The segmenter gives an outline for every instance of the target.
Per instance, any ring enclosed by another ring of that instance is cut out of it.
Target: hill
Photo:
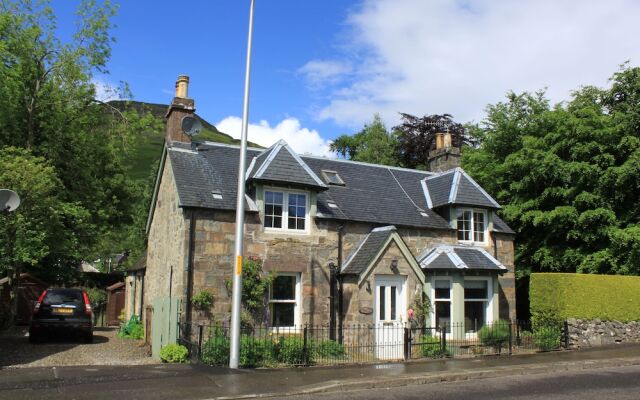
[[[135,101],[115,100],[107,103],[122,112],[129,111],[134,111],[140,114],[149,113],[158,121],[157,125],[163,128],[151,131],[141,132],[133,147],[131,153],[127,157],[127,165],[130,171],[130,176],[135,179],[148,179],[150,174],[155,168],[161,155],[165,136],[164,123],[168,105]],[[203,129],[201,133],[197,136],[197,140],[202,141],[208,141],[231,144],[239,144],[239,140],[233,138],[229,135],[219,131],[216,127],[201,117],[197,114],[194,116],[202,123]],[[249,143],[250,146],[261,147],[253,143]]]

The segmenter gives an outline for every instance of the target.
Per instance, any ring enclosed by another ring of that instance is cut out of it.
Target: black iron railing
[[[500,321],[471,329],[469,324],[451,324],[440,327],[420,327],[410,324],[394,323],[371,325],[344,325],[341,332],[337,334],[328,325],[291,327],[243,326],[241,332],[240,365],[244,367],[266,367],[346,364],[427,358],[468,357],[499,354],[504,355],[518,353],[555,350],[566,346],[565,326],[541,326],[534,329],[528,321]],[[180,324],[180,342],[188,347],[194,360],[211,365],[228,365],[230,340],[228,324],[208,322],[204,323]]]

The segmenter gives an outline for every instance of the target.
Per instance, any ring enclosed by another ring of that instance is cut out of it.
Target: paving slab
[[[37,398],[64,399],[91,399],[95,400],[121,398],[150,399],[237,399],[275,397],[279,398],[291,395],[325,392],[346,392],[351,390],[392,387],[448,381],[478,379],[500,376],[531,374],[625,366],[640,365],[640,345],[619,345],[612,347],[574,351],[543,353],[528,355],[485,357],[470,359],[448,359],[367,365],[278,369],[261,369],[231,370],[227,368],[195,365],[83,366],[68,367],[8,369],[0,370],[0,399],[12,399],[16,400]]]

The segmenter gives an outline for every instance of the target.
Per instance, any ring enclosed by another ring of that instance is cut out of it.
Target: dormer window
[[[322,170],[322,175],[326,183],[333,185],[335,185],[344,186],[345,184],[341,177],[339,175],[336,171],[328,170]]]
[[[306,193],[294,191],[276,190],[267,189],[264,193],[264,227],[268,230],[279,230],[301,232],[306,232],[308,225],[308,196]]]
[[[457,232],[458,240],[462,242],[479,243],[486,243],[486,232],[487,224],[486,211],[484,210],[468,209],[457,209]]]

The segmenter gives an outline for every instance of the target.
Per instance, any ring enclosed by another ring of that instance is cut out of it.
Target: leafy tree
[[[17,0],[0,2],[0,120],[0,147],[22,148],[29,151],[28,155],[48,166],[56,180],[56,207],[52,208],[61,220],[60,224],[35,224],[31,233],[33,238],[47,238],[51,229],[58,229],[60,241],[53,247],[45,239],[47,251],[29,253],[27,265],[45,267],[60,279],[81,260],[104,253],[120,252],[124,249],[122,240],[130,236],[132,227],[139,219],[136,215],[145,187],[129,179],[123,163],[139,129],[148,122],[148,117],[121,112],[97,100],[93,77],[94,72],[106,74],[113,38],[109,33],[116,7],[107,0],[100,4],[93,0],[80,2],[77,11],[77,30],[69,41],[64,42],[55,35],[56,17],[46,1]],[[6,186],[19,192],[20,186]]]
[[[611,78],[611,88],[585,87],[575,92],[570,102],[550,107],[543,93],[514,95],[509,94],[505,103],[489,106],[486,120],[471,131],[483,140],[478,149],[467,148],[463,155],[463,166],[504,206],[503,217],[518,232],[516,260],[521,275],[534,271],[552,271],[597,273],[640,274],[640,206],[637,201],[640,194],[640,69],[625,66]]]
[[[394,128],[398,135],[398,140],[396,149],[397,157],[403,166],[410,168],[427,169],[428,163],[429,151],[435,149],[436,143],[436,134],[448,131],[452,136],[452,146],[456,147],[460,147],[464,144],[475,144],[475,139],[467,134],[465,129],[462,124],[457,123],[452,120],[452,116],[448,114],[418,117],[405,113],[401,113],[402,123]]]
[[[395,154],[395,150],[397,145],[397,139],[395,134],[388,131],[378,114],[376,114],[370,124],[366,124],[364,128],[359,132],[352,136],[346,135],[341,135],[332,142],[330,146],[330,150],[337,153],[342,156],[351,160],[388,165],[397,165],[398,161]]]

